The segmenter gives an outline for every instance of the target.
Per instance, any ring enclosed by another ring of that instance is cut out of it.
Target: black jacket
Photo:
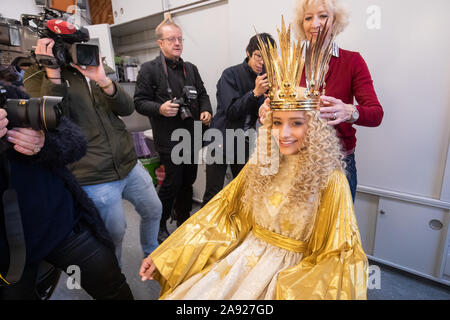
[[[211,128],[219,129],[222,133],[224,138],[223,149],[225,153],[226,147],[226,129],[244,129],[247,119],[249,120],[247,126],[255,128],[258,117],[258,110],[264,99],[263,97],[258,98],[254,96],[253,91],[257,74],[252,70],[248,64],[248,57],[243,63],[227,68],[223,73],[217,84],[217,111],[212,120]]]
[[[172,118],[162,116],[159,111],[161,105],[167,101],[172,99],[168,92],[168,80],[161,61],[161,55],[153,60],[143,64],[138,76],[134,98],[135,107],[137,112],[149,117],[152,127],[155,144],[159,153],[170,153],[172,149],[179,141],[171,141],[171,136],[174,130],[180,128],[184,128],[193,133],[193,126],[192,121],[181,119],[180,114]],[[198,96],[192,108],[194,120],[200,120],[200,114],[206,111],[212,113],[211,103],[198,70],[196,66],[188,62],[184,62],[186,73],[185,85],[195,86]]]
[[[27,264],[35,263],[42,259],[64,239],[79,220],[84,222],[101,242],[113,249],[114,247],[96,207],[77,182],[75,178],[66,167],[70,163],[78,160],[86,154],[86,141],[79,128],[67,119],[63,117],[56,131],[46,133],[44,146],[39,154],[31,157],[22,155],[16,152],[11,148],[0,153],[1,161],[7,156],[11,169],[11,183],[18,195],[27,249]],[[1,199],[5,186],[3,186],[0,195],[0,266],[1,272],[5,272],[9,262],[9,252],[5,234],[3,206]],[[3,160],[0,164],[0,174],[6,172]],[[8,98],[26,98],[26,95],[14,96]],[[14,90],[8,90],[9,95]]]
[[[103,91],[94,81],[90,81],[90,90],[85,77],[75,69],[65,66],[62,71],[63,84],[57,85],[48,80],[42,72],[34,76],[25,83],[26,90],[36,96],[58,96],[65,97],[63,107],[65,115],[78,126],[80,127],[88,143],[87,153],[81,160],[69,165],[70,169],[81,185],[92,185],[110,182],[124,179],[136,165],[137,159],[132,138],[124,123],[119,117],[131,115],[134,111],[134,107],[132,99],[119,84],[115,82],[116,91],[113,96],[106,95]],[[27,71],[25,77],[34,74],[40,70],[37,66],[32,66]]]

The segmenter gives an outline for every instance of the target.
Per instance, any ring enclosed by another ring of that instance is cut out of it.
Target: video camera
[[[192,112],[191,110],[192,102],[197,99],[197,95],[198,95],[195,87],[191,86],[185,86],[183,89],[182,97],[179,99],[173,99],[172,103],[181,105],[180,106],[179,110],[182,120],[193,118]]]
[[[9,123],[8,124],[8,129],[18,127],[27,128],[31,128],[35,130],[41,130],[50,131],[56,129],[59,125],[62,114],[61,103],[64,98],[58,97],[51,97],[33,98],[28,100],[22,99],[7,99],[7,87],[0,85],[0,107],[6,110]]]
[[[20,21],[10,19],[0,18],[0,64],[4,65],[25,66],[33,64],[33,56],[40,65],[51,68],[57,68],[72,63],[85,66],[98,66],[100,63],[98,46],[87,44],[90,39],[88,30],[83,27],[78,27],[64,20],[66,15],[59,11],[46,8],[43,8],[43,12],[38,15],[23,14]],[[52,38],[55,42],[53,53],[55,58],[43,55],[34,55],[34,48],[39,38]]]

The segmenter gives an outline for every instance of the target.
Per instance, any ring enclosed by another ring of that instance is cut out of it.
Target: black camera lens
[[[185,119],[193,118],[193,116],[189,108],[185,106],[183,106],[179,108],[180,115],[182,120],[187,120]]]
[[[99,50],[98,46],[94,45],[76,43],[72,45],[71,50],[72,59],[75,64],[85,66],[97,66],[100,64],[99,57]]]
[[[8,99],[4,107],[8,114],[7,118],[9,122],[8,128],[20,127],[25,128],[31,128],[35,130],[41,130],[50,131],[56,129],[59,124],[62,113],[60,105],[62,98],[60,97],[45,97],[41,98],[33,98],[28,100],[20,99]]]

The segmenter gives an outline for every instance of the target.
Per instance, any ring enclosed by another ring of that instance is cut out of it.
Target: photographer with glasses
[[[226,131],[228,129],[236,130],[241,129],[247,133],[249,129],[256,129],[256,122],[258,118],[258,108],[264,101],[264,95],[270,85],[264,69],[264,64],[259,47],[257,36],[253,36],[249,41],[246,51],[247,57],[242,63],[228,68],[224,71],[217,84],[217,112],[211,122],[211,127],[220,130],[224,138],[223,144],[212,152],[218,152],[223,159],[222,163],[217,163],[207,164],[206,169],[206,186],[203,198],[203,206],[210,201],[218,192],[222,190],[227,169],[229,164],[234,178],[238,175],[248,160],[250,151],[249,141],[246,138],[245,145],[245,150],[238,150],[236,146],[240,145],[238,136],[235,137],[234,146],[233,150],[227,150]],[[259,35],[263,42],[275,45],[274,41],[270,34],[263,33]],[[245,163],[239,163],[238,159],[245,159]],[[244,157],[239,153],[245,151]]]
[[[168,235],[166,222],[174,210],[178,226],[182,224],[190,215],[192,208],[193,185],[197,176],[197,165],[194,160],[199,151],[195,149],[193,140],[194,132],[194,121],[201,120],[203,125],[209,125],[212,113],[210,100],[196,66],[191,63],[183,61],[181,57],[183,46],[182,29],[169,19],[159,25],[156,30],[156,34],[161,51],[161,55],[152,61],[143,64],[138,76],[134,100],[137,111],[150,118],[155,144],[165,171],[165,178],[158,195],[163,205],[163,209],[158,240],[163,241]],[[191,150],[189,155],[183,154],[183,159],[190,158],[190,163],[175,164],[171,157],[172,149],[180,142],[171,140],[172,133],[177,129],[184,129],[189,132],[191,139]]]

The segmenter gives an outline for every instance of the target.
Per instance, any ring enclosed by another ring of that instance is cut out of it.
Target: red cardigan
[[[337,134],[340,139],[344,149],[344,152],[349,153],[356,148],[356,130],[353,125],[357,125],[371,127],[376,127],[380,125],[384,114],[382,107],[375,92],[370,72],[362,56],[357,52],[355,52],[339,49],[339,57],[333,56],[330,61],[329,70],[326,77],[326,96],[330,96],[341,100],[346,104],[354,104],[354,97],[359,105],[356,106],[360,115],[359,119],[353,124],[343,122],[336,126]],[[300,86],[306,87],[306,83],[304,73]]]

